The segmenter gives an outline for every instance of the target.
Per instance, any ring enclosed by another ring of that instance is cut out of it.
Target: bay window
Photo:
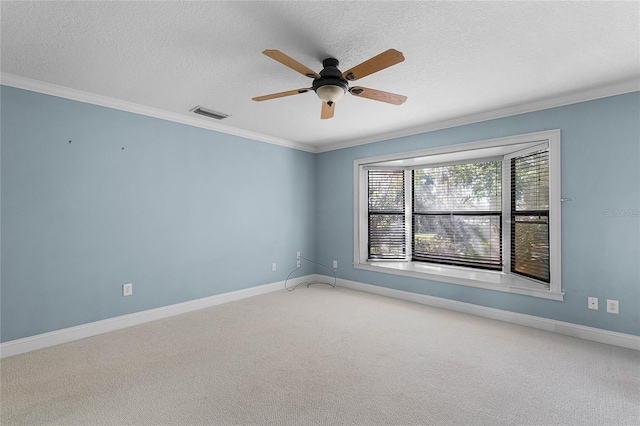
[[[359,160],[354,163],[355,203],[354,263],[356,268],[561,300],[563,296],[560,281],[560,131],[548,131],[538,133]]]

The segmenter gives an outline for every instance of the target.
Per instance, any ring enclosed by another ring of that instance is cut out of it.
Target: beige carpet
[[[301,286],[293,292],[279,291],[1,360],[1,424],[125,425],[168,424],[372,425],[389,424],[458,425],[516,425],[520,424],[615,425],[640,424],[640,352],[634,351],[341,288]]]

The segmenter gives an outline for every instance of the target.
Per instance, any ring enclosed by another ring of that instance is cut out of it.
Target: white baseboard
[[[403,300],[487,318],[525,326],[583,339],[636,350],[640,350],[640,336],[627,334],[579,325],[571,323],[486,307],[458,301],[399,290],[352,281],[341,279],[337,279],[337,285],[343,287]],[[319,281],[329,280],[333,281],[333,277],[317,276],[314,278]]]
[[[279,290],[284,288],[284,281],[221,294],[199,299],[98,321],[77,326],[11,341],[0,344],[0,358],[16,355],[140,324],[250,297]],[[640,337],[616,332],[523,314],[500,310],[467,303],[346,280],[338,279],[336,285],[347,288],[455,311],[530,327],[602,343],[633,349],[640,351]],[[296,278],[288,281],[289,288],[304,282],[326,283],[333,284],[333,277],[315,274]]]
[[[0,358],[3,358],[28,352],[120,329],[213,306],[279,290],[284,288],[284,281],[244,289],[162,307],[120,316],[41,334],[11,341],[0,344]],[[300,282],[310,281],[313,276],[305,276],[289,280],[288,286],[294,286]]]

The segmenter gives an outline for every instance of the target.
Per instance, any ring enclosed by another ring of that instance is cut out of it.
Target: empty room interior
[[[183,1],[160,2],[2,1],[1,6],[0,116],[1,138],[0,424],[121,425],[183,424],[640,425],[640,2],[457,2]]]

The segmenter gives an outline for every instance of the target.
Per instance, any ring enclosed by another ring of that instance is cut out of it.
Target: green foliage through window
[[[501,161],[487,161],[483,162],[451,165],[413,170],[413,260],[500,270],[502,268],[501,245],[501,219],[502,215],[501,198]]]

